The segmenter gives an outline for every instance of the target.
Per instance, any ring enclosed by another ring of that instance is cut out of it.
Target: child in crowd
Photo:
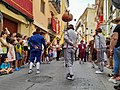
[[[9,42],[8,47],[8,53],[7,54],[8,60],[10,63],[11,69],[13,66],[13,61],[16,60],[15,52],[14,45],[15,40],[11,38],[10,40],[9,38],[8,44]]]
[[[52,61],[53,55],[52,49],[50,49],[49,48],[48,53],[45,57],[45,62],[46,60],[47,64],[50,64],[50,61]]]
[[[19,66],[20,67],[22,63],[22,47],[21,43],[22,41],[19,37],[17,40],[18,42],[15,47],[16,51],[16,66],[15,70],[18,71],[20,70]]]
[[[24,51],[23,64],[25,65],[27,63],[28,53],[28,37],[26,36],[24,36],[23,41],[23,47]]]
[[[3,74],[8,74],[13,72],[13,70],[10,66],[10,64],[8,60],[8,58],[1,58],[2,62],[1,66],[0,69],[1,67],[0,73]]]
[[[53,55],[53,51],[54,50],[50,49],[48,54],[49,60],[50,61],[52,61]]]
[[[56,47],[54,45],[53,47],[53,59],[56,59],[57,55]]]

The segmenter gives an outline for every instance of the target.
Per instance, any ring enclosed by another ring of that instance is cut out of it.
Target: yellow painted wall
[[[43,14],[40,9],[41,7],[41,0],[33,0],[33,12],[34,20],[34,24],[46,31],[48,32],[48,28],[47,30],[48,24],[48,18],[51,18],[51,14],[50,11],[53,11],[54,12],[53,8],[55,7],[52,8],[52,6],[51,8],[49,3],[48,0],[44,0],[45,4],[45,13]],[[50,35],[47,33],[46,32],[45,38],[47,42],[50,42]],[[34,28],[35,30],[35,27]]]
[[[96,24],[95,20],[94,22],[95,18],[94,20],[95,16],[95,9],[91,8],[86,8],[86,9],[82,15],[80,19],[82,22],[83,23],[83,27],[82,32],[86,32],[84,34],[85,41],[88,42],[93,39],[93,36],[91,36],[95,34]],[[92,30],[93,33],[91,33],[91,28]],[[85,29],[88,28],[88,30]],[[86,33],[87,36],[85,36]]]
[[[62,20],[62,16],[64,13],[66,9],[67,5],[66,4],[66,0],[61,0],[61,12],[59,15],[53,5],[50,3],[49,4],[49,0],[44,0],[45,4],[45,13],[43,14],[40,9],[41,1],[42,0],[33,0],[33,7],[34,11],[33,9],[34,21],[34,25],[35,23],[38,27],[42,27],[42,29],[45,29],[43,30],[48,31],[47,26],[48,28],[48,18],[51,18],[51,12],[50,14],[51,10],[54,14],[54,18],[55,17],[61,22],[60,25],[61,29],[59,30],[62,31],[64,30],[64,25],[65,25],[63,21]],[[50,35],[47,33],[46,32],[45,39],[48,41],[46,42],[50,42]],[[61,36],[61,32],[60,35],[58,35],[59,38]],[[63,43],[63,39],[62,38],[61,43]]]
[[[44,0],[45,2],[45,14],[42,13],[40,9],[41,7],[41,0],[33,0],[33,10],[34,20],[37,24],[38,23],[47,29],[48,21],[48,16],[50,15],[49,10],[48,0]]]
[[[19,30],[18,28],[19,33],[26,35],[27,35],[31,34],[29,32],[29,28],[30,27],[26,28],[25,24],[21,23],[19,26]]]
[[[87,15],[88,19],[88,24],[87,22],[88,26],[88,30],[89,28],[88,33],[91,34],[91,28],[93,33],[92,34],[93,36],[95,33],[96,26],[96,22],[94,21],[95,13],[95,9],[88,9],[88,17]],[[94,37],[89,35],[88,37],[88,41],[92,40],[93,38]]]

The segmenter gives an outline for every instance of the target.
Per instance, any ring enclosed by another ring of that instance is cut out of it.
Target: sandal
[[[108,77],[112,77],[114,75],[112,74],[108,74]]]

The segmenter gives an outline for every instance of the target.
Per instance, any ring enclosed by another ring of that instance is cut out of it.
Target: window
[[[44,13],[45,13],[45,2],[42,0],[41,1],[41,12]]]

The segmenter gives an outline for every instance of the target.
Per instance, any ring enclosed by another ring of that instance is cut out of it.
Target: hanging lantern
[[[73,17],[73,15],[68,12],[65,12],[62,17],[62,19],[65,23],[66,22],[72,21]]]

